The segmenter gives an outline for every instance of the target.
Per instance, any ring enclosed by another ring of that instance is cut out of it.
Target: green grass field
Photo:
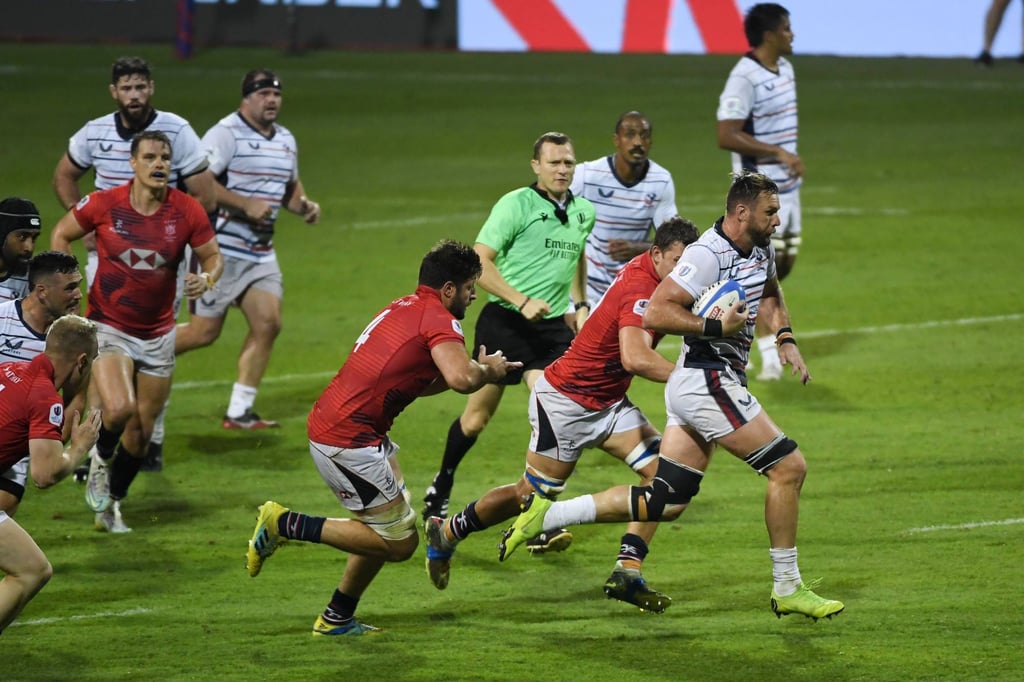
[[[255,581],[245,574],[243,554],[258,504],[269,498],[314,514],[342,514],[308,458],[305,415],[369,319],[392,298],[412,291],[421,255],[442,236],[470,241],[498,196],[533,179],[528,164],[533,139],[549,129],[570,133],[581,161],[610,153],[613,121],[623,109],[643,109],[655,123],[654,158],[674,172],[680,210],[703,228],[719,216],[728,184],[728,158],[715,146],[714,108],[733,57],[330,53],[290,56],[259,50],[207,50],[189,63],[174,63],[168,49],[0,45],[6,134],[0,137],[0,194],[32,197],[50,226],[61,216],[49,180],[69,136],[86,120],[114,109],[106,90],[111,60],[125,52],[143,53],[155,67],[156,106],[187,116],[200,134],[237,105],[240,76],[254,66],[278,68],[285,82],[284,122],[300,139],[302,175],[309,195],[323,203],[324,223],[312,229],[290,216],[279,225],[278,250],[286,281],[285,327],[257,403],[258,411],[283,422],[279,432],[247,434],[220,429],[244,326],[235,313],[217,344],[179,359],[163,474],[141,474],[124,506],[130,536],[98,534],[75,482],[27,494],[18,517],[54,563],[55,577],[2,637],[3,680],[770,680],[1012,680],[1023,674],[1020,566],[1024,560],[1022,335],[1024,310],[1020,295],[1023,69],[1012,64],[981,71],[964,61],[795,57],[801,104],[801,150],[806,166],[803,254],[785,289],[798,339],[815,381],[754,385],[755,394],[809,458],[799,545],[804,578],[823,577],[820,593],[846,601],[846,612],[833,621],[777,620],[767,607],[771,575],[762,516],[764,482],[727,454],[716,458],[700,494],[681,520],[660,530],[644,569],[652,584],[676,599],[668,613],[657,617],[605,598],[600,588],[613,563],[622,526],[582,526],[570,551],[554,557],[496,560],[497,529],[461,545],[447,591],[436,592],[424,574],[422,546],[411,561],[386,567],[360,604],[359,617],[384,629],[382,636],[323,641],[308,632],[340,578],[345,555],[325,547],[294,544],[281,549]],[[508,391],[503,407],[459,472],[453,506],[520,475],[529,432],[523,388]],[[408,483],[418,501],[439,459],[445,434],[465,399],[452,393],[413,403],[393,429]],[[632,480],[632,474],[606,455],[587,454],[568,488],[573,495]],[[638,380],[631,394],[657,425],[664,422],[661,387]]]

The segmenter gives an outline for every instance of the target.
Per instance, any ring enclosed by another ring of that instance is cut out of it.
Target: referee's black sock
[[[435,487],[443,487],[450,490],[454,481],[454,473],[464,457],[477,441],[477,436],[468,436],[464,434],[460,422],[460,418],[456,418],[450,427],[447,438],[446,445],[440,469],[435,478]]]

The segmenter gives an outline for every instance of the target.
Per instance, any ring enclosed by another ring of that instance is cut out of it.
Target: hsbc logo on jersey
[[[62,427],[63,423],[63,405],[59,403],[56,403],[50,406],[48,421],[52,424],[58,427]]]
[[[166,264],[166,261],[158,252],[146,249],[136,249],[132,248],[121,253],[118,257],[119,259],[133,269],[142,270],[154,270]]]
[[[649,299],[639,299],[634,303],[633,310],[634,314],[642,316],[648,307],[649,303]]]

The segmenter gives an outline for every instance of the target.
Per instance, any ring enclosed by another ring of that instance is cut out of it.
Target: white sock
[[[161,444],[164,442],[165,434],[165,424],[166,412],[170,402],[168,398],[155,420],[151,438],[151,442],[157,444]]]
[[[240,417],[248,410],[252,408],[257,394],[257,388],[235,383],[233,386],[230,402],[227,412],[227,416],[234,418]]]
[[[797,548],[770,548],[770,555],[772,564],[775,594],[782,597],[795,593],[802,581],[797,563]]]
[[[597,513],[596,504],[592,495],[585,495],[565,501],[556,501],[546,513],[544,521],[544,530],[550,530],[572,525],[576,525],[595,522]]]
[[[767,367],[775,367],[780,366],[780,361],[776,344],[774,338],[771,336],[757,339],[757,344],[762,360],[762,368]]]

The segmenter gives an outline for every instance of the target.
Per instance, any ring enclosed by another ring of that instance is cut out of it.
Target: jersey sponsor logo
[[[111,151],[114,145],[111,143],[104,145],[101,141],[99,144],[100,151],[107,152]]]
[[[259,142],[255,142],[249,141],[248,144],[249,145],[251,149],[256,150],[260,149],[260,144]]]
[[[456,319],[452,319],[452,325],[453,331],[460,335],[464,337],[463,329],[460,321]]]
[[[14,350],[18,350],[22,348],[24,340],[14,341],[8,338],[4,338],[4,346],[9,349]]]
[[[142,270],[154,270],[164,265],[166,261],[158,252],[146,249],[137,249],[131,248],[121,253],[118,257],[119,259],[133,269]]]
[[[642,316],[648,307],[649,303],[649,299],[638,299],[633,306],[633,313]]]
[[[80,199],[75,208],[81,209],[89,203],[90,197],[92,195],[86,195]]]
[[[50,406],[48,421],[52,424],[60,428],[63,424],[63,405],[60,403],[56,403]]]
[[[598,190],[599,195],[603,198],[611,198],[614,194],[614,189],[607,190],[607,194],[604,189],[599,187]]]
[[[697,269],[693,264],[684,262],[679,264],[674,274],[676,278],[682,281],[689,281],[697,273]]]
[[[737,400],[738,404],[744,407],[749,407],[753,401],[753,397],[748,392],[746,400]]]

